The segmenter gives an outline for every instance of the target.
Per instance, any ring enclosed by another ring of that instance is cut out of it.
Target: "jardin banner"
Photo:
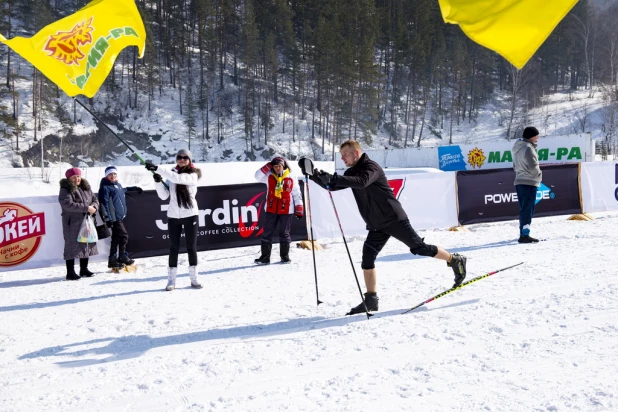
[[[265,212],[264,207],[266,185],[259,183],[243,184],[199,187],[196,198],[199,207],[198,234],[197,246],[200,251],[260,245]],[[146,191],[140,194],[128,192],[126,197],[129,213],[124,223],[130,236],[127,250],[133,258],[138,258],[165,255],[169,253],[169,244],[167,228],[167,209],[169,201],[160,200],[155,191]],[[293,241],[304,240],[308,238],[305,219],[292,219],[291,237]],[[181,240],[181,253],[185,253],[184,240]],[[278,243],[277,231],[272,243]],[[300,181],[302,193],[304,183]]]
[[[495,169],[479,171],[463,171],[457,173],[458,198],[459,210],[459,223],[464,224],[512,220],[517,220],[519,216],[519,206],[514,184],[515,172],[511,169]],[[536,217],[581,213],[578,178],[578,167],[575,163],[570,165],[542,166],[543,180],[537,192],[535,211]]]
[[[516,140],[510,141],[481,143],[473,145],[455,145],[438,147],[438,160],[440,169],[446,171],[478,170],[502,168],[510,168],[514,165],[511,150]],[[590,134],[582,134],[557,137],[541,137],[538,142],[538,155],[540,164],[558,164],[582,162],[594,160],[594,152]]]

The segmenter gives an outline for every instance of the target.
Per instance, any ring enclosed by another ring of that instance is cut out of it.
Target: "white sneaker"
[[[175,284],[177,272],[177,268],[175,267],[168,267],[168,281],[167,285],[165,289],[167,291],[171,291],[175,289]]]

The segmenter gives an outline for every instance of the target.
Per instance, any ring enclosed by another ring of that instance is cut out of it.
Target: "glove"
[[[318,170],[320,171],[314,171],[314,177],[316,177],[317,181],[322,183],[325,186],[333,186],[333,184],[335,180],[335,176],[322,170]]]
[[[108,228],[112,228],[113,224],[113,222],[112,222],[108,220],[108,221],[105,222],[105,224]]]
[[[145,168],[150,171],[156,171],[158,168],[159,167],[155,165],[149,161],[146,161],[145,164]]]
[[[162,181],[162,176],[156,173],[154,175],[153,173],[153,178],[156,183],[161,183]]]
[[[296,206],[295,207],[295,217],[300,220],[301,219],[303,218],[304,214],[304,209],[302,205],[298,205]]]
[[[265,174],[267,174],[271,172],[272,168],[272,166],[270,162],[267,162],[261,169],[261,171]]]

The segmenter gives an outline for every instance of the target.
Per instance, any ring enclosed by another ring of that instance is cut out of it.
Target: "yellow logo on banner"
[[[468,152],[468,164],[474,168],[476,167],[480,168],[483,165],[486,160],[486,158],[482,150],[483,149],[475,148]]]
[[[138,46],[140,59],[144,52],[146,33],[140,14],[133,0],[95,0],[77,12],[45,27],[31,38],[16,37],[8,40],[0,34],[0,42],[4,43],[32,64],[70,96],[81,94],[91,97],[95,95],[112,68],[119,53],[128,46]]]

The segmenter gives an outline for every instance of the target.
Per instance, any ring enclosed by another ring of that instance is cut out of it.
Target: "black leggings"
[[[408,219],[405,219],[394,223],[382,230],[370,230],[363,246],[362,264],[361,265],[362,269],[374,269],[377,256],[391,236],[402,242],[408,246],[412,254],[430,257],[435,257],[438,252],[438,248],[433,245],[428,245],[423,241],[412,227]]]
[[[184,226],[185,240],[190,266],[197,266],[197,247],[198,219],[198,215],[180,219],[170,218],[168,220],[168,229],[170,244],[169,263],[169,267],[177,267],[179,249],[180,245],[181,234]]]

